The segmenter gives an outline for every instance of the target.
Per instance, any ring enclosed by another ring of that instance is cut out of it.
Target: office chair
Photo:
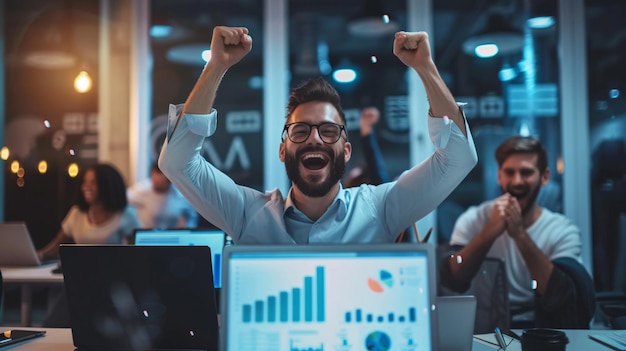
[[[483,262],[477,274],[471,281],[469,289],[461,293],[440,283],[438,295],[442,296],[451,295],[475,295],[477,302],[476,315],[474,327],[474,334],[478,334],[493,333],[495,327],[510,329],[511,323],[511,318],[509,304],[508,285],[504,263],[501,259],[488,257]],[[438,247],[438,262],[450,255],[450,253],[457,251],[445,244]]]
[[[555,296],[555,291],[552,291],[551,297],[536,304],[535,309],[535,326],[545,328],[576,329],[589,329],[591,321],[594,315],[596,308],[596,295],[592,278],[585,268],[578,260],[568,257],[561,257],[552,261],[555,268],[554,274],[559,274],[570,279],[567,287],[560,286],[560,289],[568,289],[568,291],[559,291]]]
[[[568,295],[568,299],[560,300],[558,304],[550,306],[551,310],[544,310],[541,304],[537,302],[511,312],[508,295],[508,282],[505,269],[505,264],[502,260],[495,258],[486,258],[475,277],[471,281],[469,287],[454,286],[449,288],[443,284],[439,283],[439,295],[457,294],[461,291],[467,295],[474,295],[477,299],[477,307],[475,329],[475,334],[491,333],[496,326],[503,328],[523,329],[534,327],[580,329],[588,329],[596,308],[596,298],[592,279],[582,264],[571,258],[558,258],[553,261],[554,265],[571,280],[571,290]],[[438,251],[439,262],[457,250],[446,245]]]

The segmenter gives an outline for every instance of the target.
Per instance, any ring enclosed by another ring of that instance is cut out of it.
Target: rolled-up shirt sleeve
[[[428,122],[430,138],[435,148],[434,153],[420,163],[402,174],[387,190],[384,213],[391,234],[398,232],[412,224],[415,218],[422,218],[437,207],[465,178],[478,162],[477,154],[472,135],[463,113],[467,137],[453,121],[447,118],[429,117]]]
[[[243,190],[227,175],[211,164],[200,154],[205,138],[214,134],[217,126],[217,111],[213,109],[209,114],[186,114],[179,118],[183,105],[170,105],[168,120],[167,137],[163,145],[159,159],[159,167],[166,176],[200,214],[211,223],[229,232],[241,229],[232,227],[238,224],[242,214]]]

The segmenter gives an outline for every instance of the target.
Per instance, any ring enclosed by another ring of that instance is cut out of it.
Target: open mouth
[[[329,162],[329,158],[325,155],[321,153],[308,153],[301,158],[301,162],[303,166],[307,169],[312,170],[318,170],[324,168]]]
[[[518,199],[524,198],[529,192],[529,189],[526,187],[523,188],[511,189],[510,188],[509,192],[512,196]]]

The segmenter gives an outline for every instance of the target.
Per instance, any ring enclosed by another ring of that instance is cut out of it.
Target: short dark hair
[[[314,101],[327,102],[333,105],[338,112],[343,124],[346,125],[345,115],[341,106],[341,99],[335,88],[322,77],[317,77],[306,81],[298,87],[293,89],[289,97],[287,108],[287,119],[291,115],[298,106],[305,103]]]
[[[85,175],[89,170],[93,170],[95,174],[98,194],[98,198],[102,203],[103,207],[107,210],[115,212],[121,211],[127,206],[126,187],[125,183],[121,175],[116,168],[111,165],[102,163],[87,167],[82,174],[79,184],[82,188],[82,184]],[[82,190],[79,187],[77,205],[81,211],[88,211],[89,205],[84,197]]]
[[[537,161],[537,166],[541,174],[544,173],[548,166],[548,158],[546,150],[538,139],[531,137],[527,137],[516,135],[509,138],[499,145],[495,152],[495,157],[500,169],[507,158],[514,154],[535,154],[538,156]]]

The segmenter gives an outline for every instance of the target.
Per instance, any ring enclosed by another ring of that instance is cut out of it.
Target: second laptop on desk
[[[41,262],[38,257],[36,250],[25,222],[6,222],[0,224],[0,237],[2,240],[2,245],[0,245],[0,266],[34,267],[53,262]]]
[[[212,279],[211,250],[206,246],[129,246],[61,245],[59,250],[63,267],[65,287],[71,322],[74,345],[80,350],[162,350],[166,349],[217,350],[219,330],[214,288]]]

